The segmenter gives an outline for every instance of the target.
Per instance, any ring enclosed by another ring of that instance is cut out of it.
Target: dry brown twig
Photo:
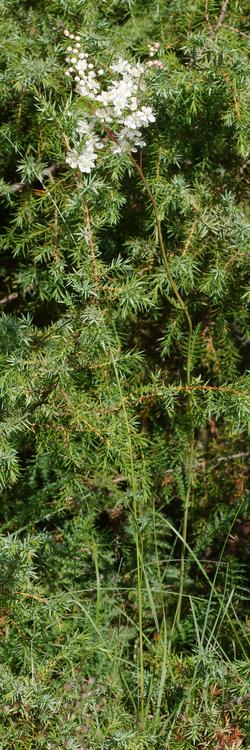
[[[205,0],[205,18],[210,32],[210,36],[212,37],[218,32],[222,25],[224,21],[227,9],[228,1],[229,0],[224,0],[222,4],[220,13],[214,28],[212,27],[209,16],[208,7],[208,0]]]
[[[231,31],[235,33],[237,33],[243,37],[249,40],[250,40],[250,35],[232,26],[225,23],[224,26]]]
[[[0,300],[0,305],[3,305],[12,301],[18,297],[18,293],[16,292],[14,292],[7,295],[1,299]]]
[[[193,223],[191,227],[190,231],[182,253],[182,257],[186,255],[191,241],[197,225],[198,221],[198,219],[196,218]]]
[[[50,180],[59,168],[60,164],[53,164],[49,167],[44,169],[39,178],[39,176],[35,177],[34,180],[39,180],[37,181],[42,182],[44,177],[45,179],[47,176]],[[11,192],[20,192],[24,190],[26,190],[30,187],[32,183],[26,178],[21,181],[10,185]]]
[[[212,26],[210,22],[208,10],[208,0],[205,0],[205,17],[208,27],[210,31],[211,33],[212,31]]]
[[[223,23],[225,16],[227,8],[228,2],[228,0],[224,0],[221,7],[221,11],[214,29],[213,32],[214,33],[215,33],[219,30]]]

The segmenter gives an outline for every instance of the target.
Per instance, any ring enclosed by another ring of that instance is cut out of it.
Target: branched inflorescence
[[[72,40],[73,46],[68,46],[69,55],[66,60],[70,65],[65,74],[74,77],[77,92],[86,99],[88,107],[84,107],[84,118],[80,118],[75,129],[74,142],[74,147],[68,152],[66,161],[74,169],[78,167],[82,173],[90,173],[91,169],[95,167],[98,153],[102,149],[108,144],[112,154],[121,155],[136,151],[138,147],[142,147],[146,145],[141,131],[155,121],[155,116],[151,107],[142,104],[142,98],[146,87],[145,74],[148,68],[154,66],[159,68],[163,67],[162,61],[153,59],[159,49],[159,43],[155,42],[149,46],[149,55],[150,59],[145,62],[133,64],[121,57],[109,67],[105,74],[103,68],[94,69],[93,63],[89,61],[89,55],[81,49],[80,37],[72,34],[66,29],[63,33]],[[108,79],[108,84],[103,83],[104,74]]]

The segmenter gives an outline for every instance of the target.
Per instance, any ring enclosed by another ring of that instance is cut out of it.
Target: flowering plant
[[[0,661],[0,750],[120,750],[190,750],[249,746],[247,711],[249,684],[246,656],[249,635],[246,586],[249,559],[247,459],[246,435],[249,423],[249,376],[247,372],[249,255],[247,172],[249,162],[247,116],[248,54],[247,1],[159,0],[1,0],[1,30],[1,170],[0,377],[1,413],[0,464]]]
[[[93,63],[89,61],[87,53],[81,50],[80,37],[72,34],[66,29],[64,33],[73,40],[74,46],[68,45],[68,52],[71,56],[65,59],[71,65],[66,71],[67,76],[73,75],[78,93],[87,99],[87,113],[83,119],[79,119],[74,133],[74,148],[69,150],[66,161],[73,168],[79,168],[81,172],[89,173],[95,165],[99,150],[108,142],[111,152],[118,155],[134,152],[147,144],[143,138],[142,129],[155,122],[155,115],[151,107],[142,104],[142,96],[146,89],[145,76],[147,69],[153,65],[157,67],[163,67],[162,61],[155,59],[150,59],[145,62],[132,64],[121,56],[117,62],[110,65],[108,72],[112,77],[106,88],[103,82],[104,72],[103,68],[94,69]],[[154,57],[161,45],[157,42],[149,46],[149,58]]]

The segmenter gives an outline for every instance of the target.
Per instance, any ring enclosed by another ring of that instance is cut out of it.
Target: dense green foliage
[[[247,712],[249,693],[249,620],[247,612],[247,574],[249,562],[249,493],[247,487],[249,404],[249,264],[247,210],[248,125],[247,0],[172,0],[1,0],[0,78],[1,82],[1,191],[0,338],[1,427],[0,646],[2,665],[0,681],[0,747],[4,750],[62,750],[148,750],[152,748],[175,750],[239,750],[250,745]],[[147,144],[140,155],[113,157],[103,149],[96,169],[88,176],[69,168],[65,160],[75,121],[86,104],[76,94],[71,80],[65,76],[65,25],[76,34],[94,62],[104,66],[121,54],[129,59],[146,60],[150,42],[159,41],[163,69],[149,69],[144,103],[152,105],[157,120],[146,132]]]

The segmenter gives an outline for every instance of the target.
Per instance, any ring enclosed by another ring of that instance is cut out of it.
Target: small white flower
[[[79,168],[81,172],[86,173],[90,173],[91,169],[95,166],[97,155],[94,150],[94,142],[90,139],[88,139],[85,144],[84,150],[80,154],[74,149],[68,152],[66,160],[69,165],[73,168]]]
[[[144,64],[137,63],[136,66],[132,67],[131,70],[131,74],[136,78],[140,78],[140,77],[144,72],[145,69]]]
[[[136,118],[134,115],[130,115],[124,119],[124,123],[126,127],[132,130],[136,130],[137,126]]]
[[[111,143],[111,152],[116,155],[121,155],[122,153],[122,146],[117,143]]]
[[[155,117],[153,113],[152,108],[150,107],[143,106],[141,112],[141,116],[145,118],[149,122],[155,122]]]
[[[76,153],[77,152],[70,151],[67,156],[66,159],[66,163],[68,163],[73,169],[78,167],[78,157]]]
[[[105,106],[107,106],[109,104],[110,100],[110,96],[108,91],[102,91],[96,98],[98,102],[100,102]]]
[[[87,63],[86,59],[81,59],[77,61],[76,67],[79,72],[84,71],[85,71],[87,67]]]
[[[128,61],[127,61],[121,57],[118,61],[118,63],[111,65],[110,68],[113,72],[116,72],[122,74],[127,70],[130,68]]]
[[[84,134],[89,134],[93,132],[93,124],[86,120],[79,120],[77,124],[76,131],[77,133],[81,135]]]
[[[133,112],[134,111],[137,109],[138,105],[138,103],[136,97],[132,97],[130,103],[130,108]]]
[[[77,88],[81,96],[88,96],[88,88],[84,85],[84,81],[82,80],[81,79],[77,85]]]

